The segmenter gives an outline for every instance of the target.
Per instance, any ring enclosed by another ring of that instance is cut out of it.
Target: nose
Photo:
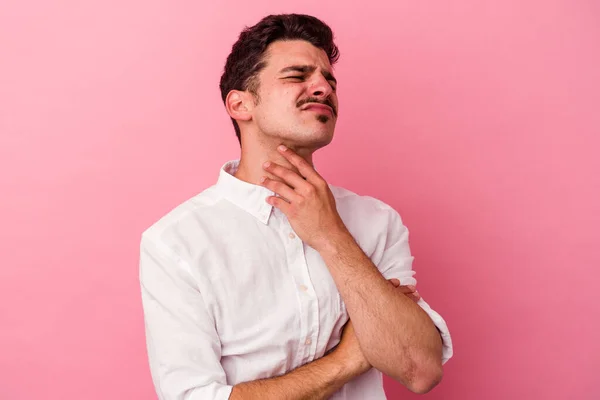
[[[324,99],[328,97],[332,94],[333,90],[330,84],[325,77],[320,74],[314,74],[316,75],[311,83],[311,86],[309,87],[309,91],[313,97]]]

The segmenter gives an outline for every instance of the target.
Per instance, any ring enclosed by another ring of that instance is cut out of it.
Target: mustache
[[[323,101],[319,100],[318,98],[312,97],[308,97],[308,98],[301,100],[297,103],[297,107],[301,107],[306,104],[309,103],[314,103],[326,105],[330,107],[333,111],[334,116],[337,117],[337,110],[329,98],[328,98]]]

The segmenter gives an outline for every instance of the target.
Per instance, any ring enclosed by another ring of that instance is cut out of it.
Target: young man
[[[217,183],[174,209],[142,234],[140,275],[150,369],[160,400],[233,399],[385,399],[381,373],[385,373],[417,393],[426,393],[442,379],[442,366],[452,355],[451,339],[445,321],[416,293],[407,230],[396,211],[381,201],[328,184],[313,167],[312,154],[332,141],[338,113],[337,83],[331,68],[339,56],[329,27],[314,17],[293,14],[269,16],[242,32],[229,55],[220,84],[223,99],[241,145],[241,159],[227,162],[221,169]]]

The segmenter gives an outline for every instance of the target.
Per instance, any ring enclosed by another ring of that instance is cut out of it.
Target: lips
[[[322,104],[318,104],[314,103],[315,104],[310,104],[303,108],[303,110],[310,110],[323,113],[327,113],[333,116],[334,115],[333,110],[332,108],[326,105]]]

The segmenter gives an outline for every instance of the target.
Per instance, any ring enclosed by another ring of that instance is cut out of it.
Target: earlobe
[[[225,103],[227,111],[231,117],[236,120],[248,121],[252,119],[251,108],[250,104],[247,97],[248,93],[235,90],[231,90],[227,95]]]

